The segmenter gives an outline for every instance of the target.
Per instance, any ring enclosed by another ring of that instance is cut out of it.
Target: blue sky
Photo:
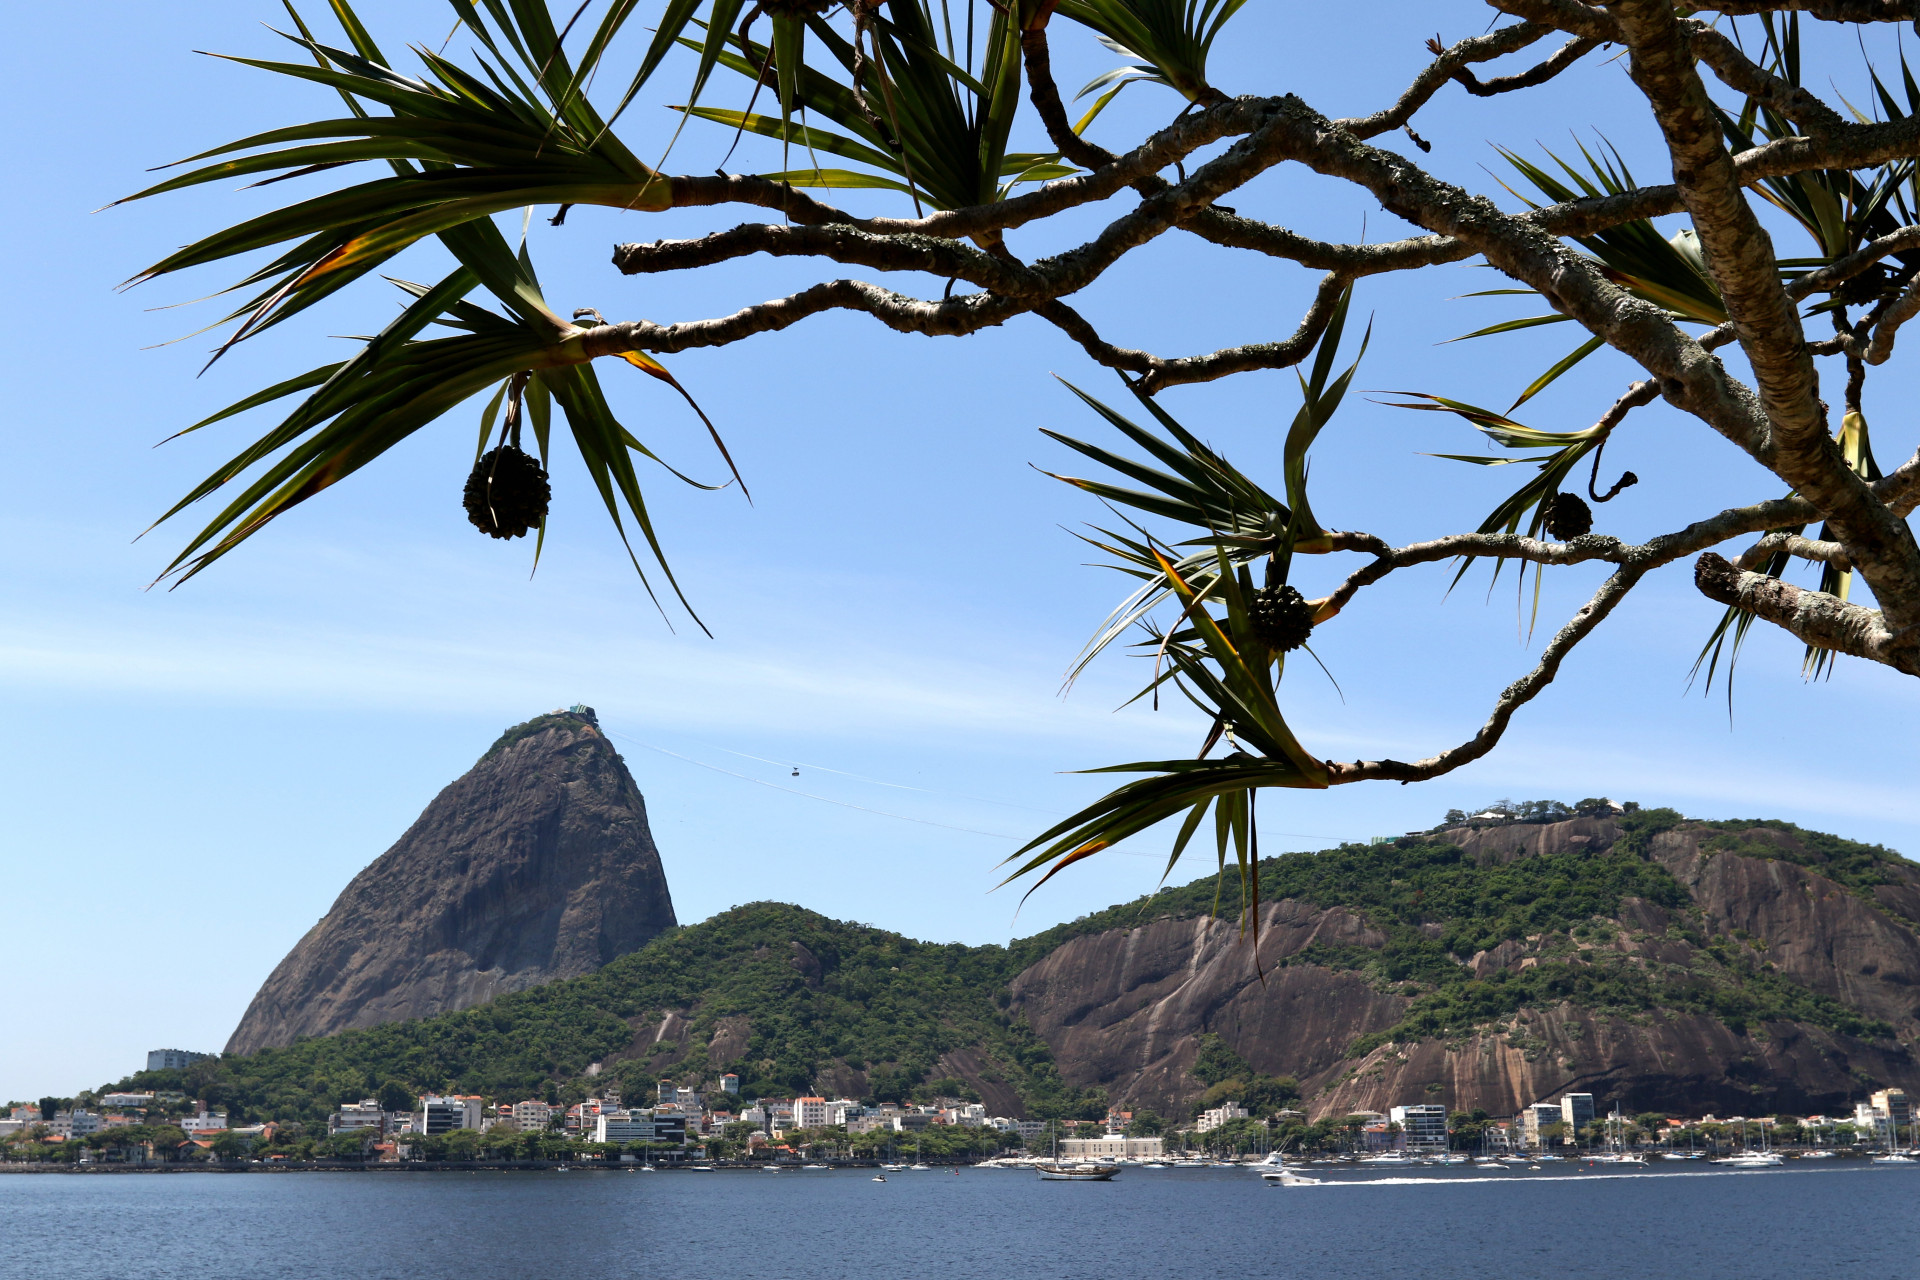
[[[287,194],[213,189],[91,214],[147,181],[142,170],[235,136],[333,110],[325,96],[191,51],[282,57],[273,7],[250,0],[187,6],[40,7],[21,13],[4,58],[16,132],[4,375],[13,422],[0,624],[7,992],[19,1033],[0,1038],[0,1092],[25,1098],[115,1079],[153,1047],[218,1048],[262,978],[347,882],[507,725],[565,702],[593,703],[641,783],[682,921],[768,897],[930,938],[1001,941],[1151,889],[1165,845],[1157,832],[1059,879],[1026,902],[995,886],[999,859],[1101,786],[1065,770],[1192,751],[1203,727],[1179,708],[1116,710],[1138,674],[1110,659],[1063,699],[1061,672],[1120,592],[1064,530],[1098,510],[1033,467],[1081,471],[1038,427],[1102,436],[1053,374],[1117,399],[1118,385],[1043,323],[1025,320],[961,341],[901,336],[863,318],[830,315],[738,347],[668,361],[726,435],[755,501],[649,478],[673,563],[715,638],[652,610],[575,463],[561,463],[546,557],[477,536],[459,510],[478,406],[460,410],[178,591],[144,589],[191,529],[182,522],[134,542],[152,518],[264,424],[244,419],[153,450],[167,434],[259,386],[322,361],[390,314],[391,301],[363,288],[238,350],[201,378],[206,338],[155,347],[213,319],[210,306],[162,311],[227,283],[221,272],[114,293],[113,286],[174,247]],[[1685,684],[1715,614],[1679,566],[1643,585],[1484,762],[1432,783],[1281,795],[1263,806],[1265,848],[1307,848],[1429,825],[1446,809],[1495,799],[1608,795],[1707,817],[1768,816],[1912,850],[1913,682],[1845,660],[1827,683],[1802,683],[1796,644],[1762,631],[1742,661],[1735,712]],[[1533,662],[1509,576],[1489,597],[1483,574],[1448,596],[1449,569],[1396,574],[1315,638],[1344,693],[1296,663],[1284,699],[1302,740],[1324,756],[1419,756],[1469,737],[1499,690]],[[1403,541],[1474,526],[1520,476],[1421,456],[1480,448],[1465,425],[1353,397],[1315,452],[1315,509],[1326,522]],[[1294,90],[1330,114],[1371,110],[1398,94],[1422,62],[1421,38],[1481,31],[1488,11],[1471,3],[1386,5],[1364,34],[1328,29],[1330,10],[1257,0],[1217,51],[1213,79],[1230,91]],[[1498,406],[1573,343],[1563,327],[1448,347],[1445,338],[1523,313],[1526,300],[1459,298],[1496,280],[1462,265],[1361,286],[1354,306],[1375,324],[1358,388],[1429,391]],[[1314,283],[1308,273],[1167,235],[1076,302],[1118,342],[1175,354],[1291,333]],[[716,315],[839,271],[762,257],[683,277],[621,278],[606,263],[611,243],[731,226],[745,211],[623,215],[583,208],[557,230],[535,220],[531,244],[555,305],[665,321]],[[1594,58],[1543,91],[1489,102],[1446,89],[1417,122],[1441,174],[1487,190],[1500,144],[1530,152],[1602,129],[1649,181],[1664,178],[1617,64]],[[1639,539],[1780,488],[1698,424],[1658,405],[1637,414],[1606,454],[1643,481],[1601,512],[1600,530]],[[1271,475],[1298,395],[1290,372],[1168,392],[1163,404],[1253,473]],[[1334,183],[1281,169],[1236,197],[1236,206],[1316,235],[1391,238],[1401,224]],[[603,372],[628,425],[685,470],[718,475],[697,422],[657,383]],[[1610,353],[1591,360],[1520,415],[1546,428],[1587,426],[1633,375]],[[1906,456],[1908,379],[1889,365],[1867,393],[1883,463]],[[1117,146],[1173,113],[1169,93],[1131,88],[1095,131]],[[382,5],[377,32],[392,47],[445,35],[442,6]],[[668,70],[626,128],[638,151],[662,145],[682,78]],[[1541,639],[1598,584],[1597,569],[1548,577]],[[1060,80],[1072,87],[1113,62],[1089,36],[1056,35]],[[1013,238],[1014,251],[1037,256],[1098,225],[1107,209]],[[717,165],[729,139],[695,126],[674,156],[684,172]],[[1295,580],[1313,596],[1353,568],[1352,558],[1303,562]],[[1858,101],[1858,55],[1841,48],[1834,75]],[[403,273],[435,279],[433,250],[418,250]]]

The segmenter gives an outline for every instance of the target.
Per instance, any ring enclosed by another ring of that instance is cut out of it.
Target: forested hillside
[[[314,1120],[336,1102],[387,1092],[442,1090],[572,1101],[613,1081],[631,1098],[665,1075],[695,1086],[734,1070],[749,1096],[823,1090],[885,1100],[971,1092],[997,1113],[1094,1118],[1114,1099],[1177,1112],[1235,1079],[1200,1059],[1206,1044],[1232,1050],[1258,1080],[1298,1077],[1308,1107],[1352,1105],[1424,1071],[1499,1105],[1552,1079],[1600,1081],[1630,1097],[1726,1096],[1730,1088],[1807,1099],[1913,1073],[1914,1010],[1902,984],[1920,978],[1920,875],[1893,852],[1772,822],[1688,822],[1669,810],[1470,829],[1270,858],[1261,865],[1258,959],[1237,878],[1202,879],[1062,925],[1004,948],[925,943],[781,904],[755,903],[671,932],[594,973],[446,1015],[313,1039],[224,1061],[201,1077],[206,1095],[248,1117]],[[1800,1036],[1816,1036],[1815,1054],[1788,1052]]]

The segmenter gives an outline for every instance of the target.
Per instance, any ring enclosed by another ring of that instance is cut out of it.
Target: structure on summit
[[[472,1007],[505,993],[591,972],[677,924],[639,789],[587,706],[546,714],[508,730],[467,773],[442,791],[394,846],[354,878],[331,908],[270,974],[225,1048],[228,1053],[247,1053],[307,1037]]]

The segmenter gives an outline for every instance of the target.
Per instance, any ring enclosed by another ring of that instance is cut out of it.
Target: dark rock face
[[[550,981],[585,974],[639,947],[677,922],[637,785],[589,711],[546,715],[510,730],[469,772],[443,790],[395,845],[352,880],[330,911],[269,975],[226,1047],[227,1053],[247,1053],[307,1037],[466,1008]]]
[[[1282,961],[1313,944],[1378,947],[1386,940],[1356,913],[1287,900],[1263,906],[1259,958],[1267,978],[1261,984],[1234,921],[1174,918],[1072,939],[1024,971],[1011,984],[1017,1006],[1055,1053],[1061,1073],[1072,1085],[1105,1087],[1114,1103],[1179,1115],[1203,1087],[1189,1072],[1202,1033],[1218,1034],[1259,1072],[1299,1077],[1306,1108],[1316,1117],[1437,1098],[1453,1108],[1508,1115],[1530,1102],[1578,1089],[1617,1101],[1623,1109],[1749,1114],[1843,1109],[1866,1080],[1920,1091],[1920,865],[1885,863],[1890,882],[1861,895],[1794,861],[1793,836],[1765,828],[1738,833],[1748,853],[1779,843],[1782,856],[1748,856],[1702,846],[1716,831],[1689,824],[1654,836],[1649,854],[1691,892],[1696,925],[1747,938],[1781,974],[1895,1028],[1896,1040],[1865,1041],[1799,1023],[1775,1022],[1741,1035],[1714,1018],[1671,1011],[1636,1018],[1608,1017],[1566,1005],[1528,1009],[1506,1023],[1454,1041],[1381,1046],[1360,1059],[1344,1057],[1354,1038],[1394,1026],[1410,1003],[1350,971]],[[1441,832],[1484,865],[1576,850],[1609,851],[1621,833],[1610,819]],[[1628,898],[1619,911],[1619,935],[1607,945],[1656,965],[1689,968],[1695,950],[1668,933],[1669,913],[1651,903]],[[1464,960],[1480,977],[1537,964],[1530,943],[1510,941]]]

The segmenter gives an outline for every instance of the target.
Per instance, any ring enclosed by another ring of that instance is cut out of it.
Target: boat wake
[[[1691,1170],[1683,1172],[1626,1172],[1557,1173],[1541,1178],[1502,1176],[1400,1176],[1341,1179],[1322,1179],[1316,1185],[1325,1188],[1403,1187],[1407,1186],[1444,1187],[1480,1184],[1498,1184],[1511,1186],[1576,1184],[1607,1180],[1648,1181],[1652,1179],[1739,1177],[1766,1171],[1754,1169],[1722,1169],[1718,1170]],[[1835,1169],[1821,1172],[1841,1172]]]

